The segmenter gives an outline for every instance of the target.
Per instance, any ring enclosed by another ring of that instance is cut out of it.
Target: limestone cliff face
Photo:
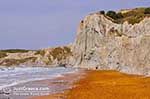
[[[54,66],[63,66],[61,65],[66,64],[70,65],[68,64],[69,59],[72,59],[69,57],[72,57],[72,53],[70,47],[68,46],[61,46],[63,47],[48,48],[34,51],[22,52],[18,52],[12,53],[12,51],[0,51],[0,66],[51,66],[49,67]]]
[[[94,13],[87,16],[81,21],[78,29],[77,36],[72,48],[73,53],[74,57],[75,60],[73,64],[77,66],[88,68],[96,68],[96,67],[100,69],[110,69],[117,70],[129,73],[139,74],[143,74],[145,75],[149,73],[150,75],[150,18],[145,18],[139,23],[133,25],[126,22],[119,24],[113,22],[104,15],[103,15],[99,13]]]

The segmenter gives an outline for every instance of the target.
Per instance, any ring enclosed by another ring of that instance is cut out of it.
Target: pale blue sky
[[[147,6],[146,7],[150,6],[150,1],[148,0],[0,0],[0,49],[17,48],[36,49],[48,47],[53,46],[64,45],[74,41],[78,24],[81,19],[88,14],[92,12],[103,10],[115,10],[127,8],[143,7]]]

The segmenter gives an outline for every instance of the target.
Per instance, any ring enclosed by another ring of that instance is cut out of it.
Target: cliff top
[[[111,10],[105,13],[105,11],[99,11],[101,12],[99,13],[104,15],[111,20],[116,23],[122,23],[126,21],[131,24],[139,23],[141,21],[146,17],[150,17],[150,7],[146,7],[148,8],[141,8],[129,9],[121,10],[117,12]]]

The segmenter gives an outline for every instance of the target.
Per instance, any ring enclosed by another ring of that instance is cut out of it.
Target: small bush
[[[105,11],[101,10],[103,11],[100,11],[100,14],[105,14]]]
[[[106,15],[110,17],[115,20],[123,18],[123,17],[122,13],[117,13],[114,11],[108,11]]]
[[[106,15],[110,17],[111,17],[111,18],[116,20],[117,19],[117,15],[115,11],[108,11]]]
[[[122,13],[117,13],[117,18],[122,19],[120,18],[124,18],[123,17]]]
[[[150,14],[150,7],[148,8],[146,8],[144,12],[144,14]]]

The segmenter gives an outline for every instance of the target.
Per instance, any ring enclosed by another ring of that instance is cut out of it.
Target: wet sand
[[[114,71],[87,71],[85,77],[74,84],[76,86],[69,90],[67,90],[63,93],[37,97],[31,98],[34,99],[150,99],[150,78],[148,77],[139,76],[135,75],[129,75],[121,73]]]
[[[48,96],[48,98],[57,99],[61,98],[60,99],[64,98],[65,94],[64,96],[64,91],[67,90],[71,89],[76,86],[73,84],[75,83],[85,75],[85,70],[83,69],[78,70],[77,68],[77,71],[64,74],[59,76],[59,77],[43,80],[29,82],[25,83],[21,83],[17,85],[6,88],[10,90],[3,90],[1,91],[6,92],[10,94],[3,93],[1,94],[0,92],[0,99],[29,99],[36,98],[40,99],[42,98],[38,98],[42,96],[43,97]],[[42,87],[42,91],[41,89]]]
[[[76,83],[85,76],[86,71],[85,70],[81,70],[78,72],[73,73],[65,74],[61,77],[56,78],[51,80],[43,80],[37,83],[44,84],[45,86],[45,84],[49,86],[49,88],[52,88],[53,87],[54,92],[50,92],[50,95],[40,96],[29,97],[28,99],[65,99],[66,95],[65,95],[67,91],[74,88],[75,87],[76,87],[75,83]]]

